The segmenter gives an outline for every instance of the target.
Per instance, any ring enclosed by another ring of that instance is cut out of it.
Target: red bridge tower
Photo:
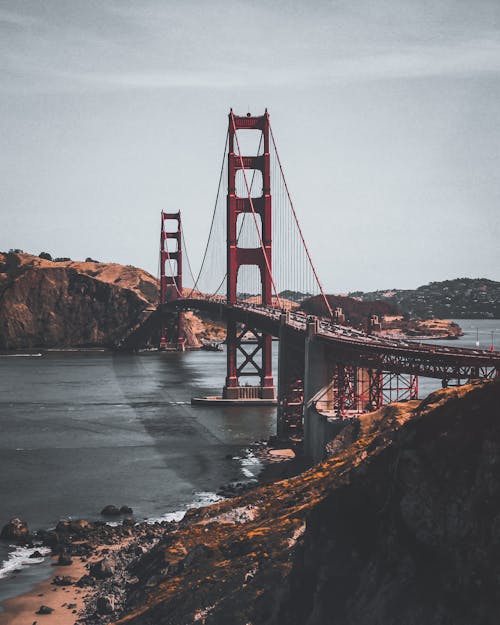
[[[227,299],[230,304],[237,304],[237,281],[239,268],[244,265],[257,266],[260,273],[262,305],[272,306],[272,281],[271,272],[272,254],[270,170],[269,117],[266,109],[264,116],[235,116],[231,110],[229,116],[227,219]],[[275,400],[275,389],[272,374],[272,337],[245,324],[237,324],[236,320],[230,316],[227,325],[227,375],[223,393],[225,399],[252,399]],[[261,229],[259,234],[260,246],[255,248],[238,247],[237,223],[239,214],[252,213],[257,225],[256,215],[260,215]],[[238,197],[236,189],[236,175],[239,170],[243,170],[246,181],[246,170],[257,170],[261,172],[263,189],[260,197],[252,197],[245,181],[248,193],[247,197]],[[261,131],[263,140],[264,154],[255,156],[245,156],[240,153],[237,131],[241,129]],[[259,378],[260,386],[240,386],[240,377],[255,376]],[[252,338],[251,343],[244,340],[249,334]]]
[[[160,265],[160,305],[183,297],[182,284],[182,236],[180,211],[175,213],[168,213],[161,211]],[[185,347],[184,328],[184,312],[178,312],[175,329],[170,344],[166,339],[167,332],[165,318],[162,321],[160,349],[176,349],[183,352]],[[176,240],[175,249],[169,249],[169,240]],[[171,227],[172,222],[177,224]]]

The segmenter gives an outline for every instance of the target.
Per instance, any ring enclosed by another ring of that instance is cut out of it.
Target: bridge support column
[[[270,162],[269,121],[267,112],[262,116],[235,116],[231,110],[229,117],[228,140],[228,185],[226,218],[227,236],[227,300],[229,304],[237,304],[237,286],[238,272],[241,266],[255,266],[259,269],[261,286],[261,303],[265,306],[272,306],[272,290],[271,266],[272,260]],[[233,320],[229,320],[227,327],[227,370],[226,381],[223,391],[223,398],[231,400],[259,400],[274,401],[276,396],[272,372],[272,336],[245,324],[238,324]],[[247,213],[260,216],[261,226],[259,236],[260,246],[255,248],[238,247],[238,237],[237,226],[238,216]],[[245,178],[247,170],[259,170],[262,175],[262,195],[258,197],[244,196],[238,195],[236,187],[236,176],[238,171],[243,171]],[[262,133],[264,153],[262,155],[250,156],[240,154],[236,132],[241,129],[258,131]],[[241,385],[240,378],[253,377],[259,378],[260,385]]]
[[[304,433],[304,454],[314,462],[318,462],[324,459],[325,455],[326,444],[344,427],[344,419],[337,417],[329,417],[317,411],[316,402],[333,406],[334,400],[334,369],[337,365],[332,365],[325,345],[317,340],[318,320],[308,321],[305,345],[304,406],[303,411]]]
[[[300,442],[303,437],[304,376],[304,354],[302,350],[294,345],[286,325],[288,321],[289,313],[282,313],[280,320],[278,366],[278,397],[277,420],[277,436],[280,441]]]
[[[180,211],[176,213],[167,213],[162,210],[161,217],[160,262],[160,305],[182,298],[183,294],[182,279],[182,236]],[[170,341],[167,341],[167,324],[165,319],[162,320],[160,345],[159,349],[176,349],[183,352],[185,348],[184,323],[184,312],[178,311],[173,334]],[[167,222],[176,222],[175,230],[170,229]],[[175,249],[170,249],[168,244],[171,240],[175,241]]]

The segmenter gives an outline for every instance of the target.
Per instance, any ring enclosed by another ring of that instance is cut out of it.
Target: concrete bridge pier
[[[333,405],[334,394],[333,381],[336,364],[332,365],[332,361],[325,344],[318,341],[317,336],[319,325],[317,318],[307,322],[307,330],[305,342],[304,406],[303,411],[304,435],[304,455],[314,462],[318,462],[324,459],[326,444],[345,426],[345,421],[339,417],[329,417],[317,411],[316,402],[326,405]]]
[[[302,426],[304,390],[304,356],[303,349],[293,339],[293,334],[289,327],[289,312],[283,312],[280,317],[278,363],[277,426],[277,436],[279,441],[297,442],[302,440],[303,431]]]

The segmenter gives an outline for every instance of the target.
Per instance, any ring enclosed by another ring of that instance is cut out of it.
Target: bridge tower
[[[182,242],[181,219],[180,211],[175,213],[169,213],[161,211],[160,263],[160,305],[179,299],[183,297],[182,284]],[[175,331],[169,343],[166,338],[167,331],[165,319],[162,319],[160,349],[176,349],[183,352],[185,348],[184,327],[184,313],[180,310],[176,315]],[[169,248],[169,241],[175,241],[175,249]]]
[[[272,235],[270,169],[269,117],[267,111],[261,116],[235,116],[231,108],[229,115],[228,144],[228,182],[226,224],[227,230],[227,300],[229,304],[237,304],[237,281],[239,268],[244,265],[257,266],[260,274],[262,306],[272,306],[272,279],[271,274],[272,252]],[[272,373],[272,335],[257,330],[246,324],[239,324],[230,316],[227,323],[227,372],[226,381],[223,391],[223,398],[235,400],[254,399],[275,400],[275,388]],[[252,213],[254,218],[260,216],[261,230],[259,236],[261,246],[253,248],[238,247],[237,223],[239,214]],[[257,170],[261,172],[263,189],[260,197],[251,197],[249,191],[247,197],[238,197],[236,187],[236,178],[238,170]],[[241,155],[237,133],[240,129],[261,131],[264,150],[262,155],[252,156]],[[254,376],[259,378],[259,386],[240,386],[240,377]],[[248,344],[245,339],[249,334],[253,340]]]

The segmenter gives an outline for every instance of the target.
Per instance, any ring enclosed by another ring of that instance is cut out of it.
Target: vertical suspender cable
[[[279,167],[293,215],[299,232],[300,237],[313,272],[327,310],[331,318],[334,315],[329,302],[325,294],[321,283],[318,276],[307,246],[298,220],[290,194],[281,163],[274,136],[271,125],[269,123],[269,128]]]
[[[226,134],[224,151],[220,173],[219,178],[218,187],[212,218],[208,237],[203,256],[202,261],[198,275],[189,295],[190,298],[198,284],[198,283],[201,276],[206,258],[211,237],[213,232],[214,224],[217,208],[219,198],[222,179],[223,175],[227,149],[228,146],[229,130]]]

